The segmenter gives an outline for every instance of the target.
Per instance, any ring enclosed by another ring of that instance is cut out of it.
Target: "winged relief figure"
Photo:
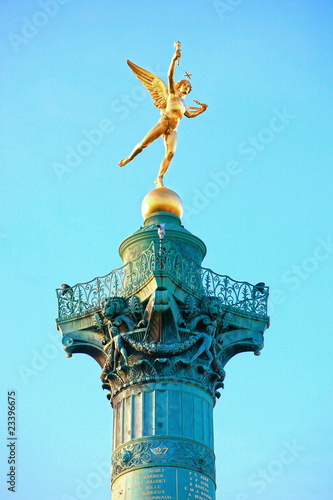
[[[131,161],[148,146],[159,137],[163,137],[165,148],[165,155],[161,163],[158,175],[155,181],[156,188],[160,188],[164,187],[163,178],[169,167],[176,150],[177,142],[177,127],[182,117],[192,118],[204,112],[208,106],[196,100],[193,101],[200,107],[186,107],[184,100],[185,96],[192,90],[192,85],[188,79],[183,79],[177,82],[174,79],[175,66],[180,59],[181,55],[180,42],[175,42],[176,49],[171,61],[168,73],[168,86],[157,76],[128,60],[126,61],[134,73],[150,93],[155,106],[161,110],[161,117],[158,122],[134,148],[130,155],[119,162],[119,166],[123,166]],[[186,76],[191,76],[186,72]]]

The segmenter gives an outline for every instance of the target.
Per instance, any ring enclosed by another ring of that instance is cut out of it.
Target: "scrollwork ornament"
[[[200,444],[173,439],[152,439],[139,442],[132,442],[124,446],[113,453],[112,460],[112,475],[113,479],[119,474],[129,470],[138,466],[148,466],[150,467],[163,465],[182,466],[190,467],[197,471],[205,474],[215,481],[215,461],[213,452]]]

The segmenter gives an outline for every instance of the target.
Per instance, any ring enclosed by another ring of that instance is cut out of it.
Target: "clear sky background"
[[[225,389],[214,410],[217,475],[217,500],[331,500],[333,496],[332,453],[332,291],[333,237],[332,214],[332,113],[333,91],[332,28],[333,3],[328,0],[224,0],[137,1],[83,0],[1,0],[1,217],[0,221],[1,287],[0,497],[5,500],[98,500],[110,498],[108,472],[111,449],[112,411],[101,387],[99,366],[92,358],[78,354],[67,360],[55,324],[57,305],[54,289],[64,282],[74,284],[105,274],[122,264],[118,252],[119,243],[142,225],[140,209],[142,199],[151,189],[164,151],[161,139],[121,170],[117,165],[160,117],[149,96],[125,63],[127,58],[165,78],[176,40],[182,41],[182,58],[175,77],[180,80],[186,70],[192,73],[193,92],[186,99],[190,106],[193,98],[209,104],[207,112],[191,121],[184,118],[180,125],[178,151],[164,181],[181,196],[186,209],[183,221],[186,228],[204,240],[209,250],[203,264],[221,274],[253,283],[264,280],[271,288],[270,312],[272,325],[265,333],[265,347],[260,357],[245,352],[232,359],[226,367]],[[7,491],[7,393],[10,389],[17,392],[17,495]]]

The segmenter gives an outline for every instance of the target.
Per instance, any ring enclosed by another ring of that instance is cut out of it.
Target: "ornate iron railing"
[[[72,287],[65,287],[57,290],[58,303],[59,309],[58,318],[62,319],[74,314],[79,314],[89,309],[100,307],[103,301],[112,296],[131,296],[154,276],[161,274],[169,276],[186,291],[198,297],[206,296],[219,298],[223,305],[244,311],[266,316],[267,312],[268,288],[264,284],[252,285],[247,282],[236,281],[225,275],[220,275],[207,268],[203,268],[181,254],[169,244],[162,246],[155,245],[153,241],[136,261],[130,262],[102,277],[98,277],[86,283],[80,283]]]
[[[223,305],[233,307],[247,312],[251,312],[262,315],[267,315],[267,305],[269,288],[262,283],[255,285],[245,282],[236,281],[225,275],[220,275],[207,268],[200,267],[192,261],[184,257],[177,251],[173,248],[167,246],[159,250],[159,264],[156,268],[162,268],[163,272],[168,274],[180,285],[189,292],[197,296],[203,296],[216,297],[220,299]]]
[[[130,262],[104,276],[95,278],[88,282],[76,284],[74,287],[66,287],[56,290],[58,301],[58,318],[61,319],[69,316],[73,314],[79,314],[91,308],[100,307],[103,301],[112,296],[129,296],[135,293],[137,289],[145,284],[153,275],[156,260],[154,244],[152,241],[150,245],[141,255],[136,261]]]

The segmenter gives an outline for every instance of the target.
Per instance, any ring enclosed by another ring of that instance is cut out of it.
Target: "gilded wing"
[[[166,102],[168,93],[167,88],[165,84],[159,77],[139,66],[128,60],[126,61],[134,73],[137,77],[150,93],[156,107],[162,110],[166,108]]]

